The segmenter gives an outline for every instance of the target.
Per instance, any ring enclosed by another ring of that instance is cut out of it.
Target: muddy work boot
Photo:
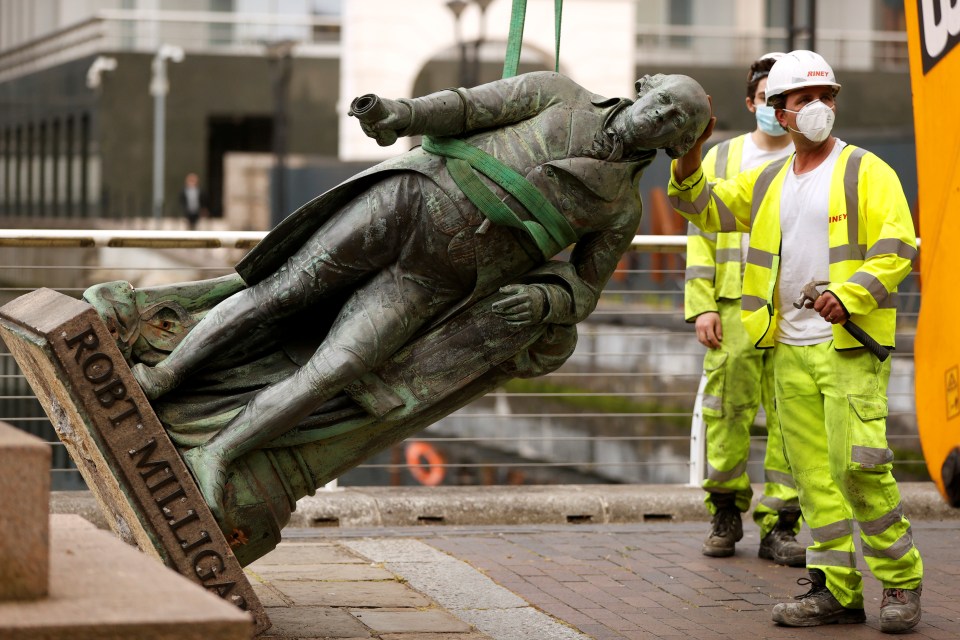
[[[914,590],[892,588],[883,590],[883,597],[880,609],[880,630],[885,633],[899,633],[908,631],[917,625],[921,618],[921,610],[920,601],[921,587]]]
[[[806,549],[797,541],[793,530],[800,516],[800,511],[797,507],[779,510],[777,525],[762,539],[758,553],[759,557],[771,560],[780,565],[796,567],[802,567],[806,565]]]
[[[743,538],[742,520],[741,514],[735,503],[735,496],[731,494],[712,493],[710,500],[717,509],[711,521],[712,527],[710,534],[704,542],[702,548],[703,555],[714,557],[726,557],[733,556],[735,552],[735,543]]]
[[[845,624],[864,623],[866,619],[864,609],[846,608],[840,604],[826,586],[825,576],[821,570],[810,570],[810,579],[800,578],[797,582],[801,585],[810,585],[810,590],[805,594],[795,597],[799,602],[777,604],[773,610],[772,618],[775,623],[786,626],[799,627],[816,626],[830,624]]]

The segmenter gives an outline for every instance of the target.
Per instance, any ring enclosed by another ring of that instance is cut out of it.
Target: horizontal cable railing
[[[340,478],[341,485],[416,484],[418,478],[445,484],[695,483],[702,477],[704,438],[694,412],[704,350],[683,318],[684,236],[637,236],[607,287],[594,314],[578,327],[578,349],[559,370],[539,378],[513,381],[434,424],[406,442],[372,457]],[[89,285],[123,279],[138,287],[212,278],[231,273],[234,263],[264,236],[264,232],[179,231],[1,230],[0,235],[0,304],[40,287],[48,287],[78,298]],[[920,299],[918,279],[912,275],[901,285],[898,343],[889,390],[889,441],[897,456],[895,471],[903,479],[926,478],[917,433],[913,394],[913,335]],[[80,488],[83,483],[11,355],[4,350],[0,355],[0,419],[44,438],[54,446],[54,488]],[[761,481],[765,431],[762,410],[753,431],[749,472],[756,481]],[[425,477],[423,468],[438,469]]]

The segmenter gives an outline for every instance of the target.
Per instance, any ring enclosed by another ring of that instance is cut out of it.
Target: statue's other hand
[[[505,286],[500,288],[500,292],[508,296],[492,304],[492,311],[514,326],[526,326],[538,324],[545,318],[546,296],[542,290],[535,286],[514,284]]]

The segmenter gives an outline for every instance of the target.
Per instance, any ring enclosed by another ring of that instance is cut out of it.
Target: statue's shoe
[[[190,470],[207,505],[218,522],[223,520],[223,498],[226,479],[226,461],[200,447],[196,447],[187,451],[183,455],[184,461]]]
[[[166,368],[160,367],[149,367],[142,363],[137,363],[131,369],[134,377],[142,389],[149,400],[154,400],[167,393],[177,386],[178,381],[172,372]]]

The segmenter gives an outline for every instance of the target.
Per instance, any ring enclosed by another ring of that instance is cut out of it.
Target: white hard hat
[[[822,56],[814,52],[806,50],[796,50],[781,56],[770,70],[767,80],[766,95],[767,99],[800,88],[810,86],[831,86],[839,90],[841,85],[836,82],[834,73],[832,69]]]

